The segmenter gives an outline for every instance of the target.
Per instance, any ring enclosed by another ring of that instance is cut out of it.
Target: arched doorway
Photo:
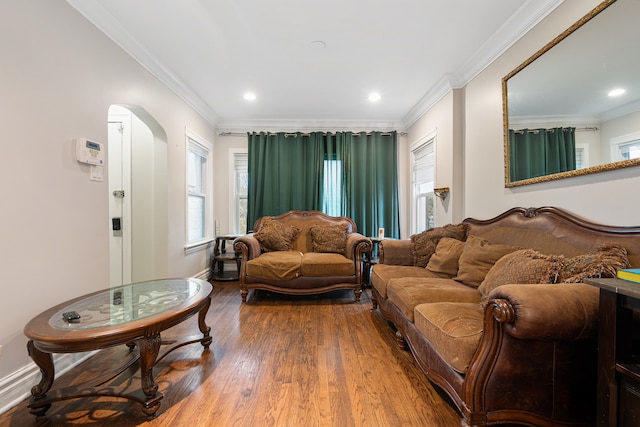
[[[110,284],[113,286],[166,276],[167,232],[167,152],[166,133],[153,117],[140,107],[120,105],[113,105],[109,108],[108,119],[108,157],[110,236]]]

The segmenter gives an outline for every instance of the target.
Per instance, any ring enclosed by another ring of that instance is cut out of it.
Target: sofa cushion
[[[311,242],[311,247],[313,252],[346,254],[346,245],[348,233],[347,225],[341,224],[339,225],[315,225],[310,228]]]
[[[295,251],[277,251],[275,252],[267,252],[254,259],[250,260],[246,263],[246,274],[250,276],[273,279],[287,280],[297,278],[300,274],[300,270],[302,258],[302,253]]]
[[[448,237],[464,241],[466,238],[468,226],[464,223],[458,224],[448,224],[444,226],[427,230],[421,233],[412,235],[410,239],[411,241],[411,251],[413,258],[413,265],[421,267],[426,267],[431,257],[435,252],[437,245],[441,238]]]
[[[459,271],[454,279],[468,285],[477,287],[481,284],[491,267],[502,257],[507,254],[523,248],[509,245],[499,244],[492,244],[481,238],[474,236],[469,236],[466,242],[462,253],[459,260]]]
[[[478,347],[483,331],[483,324],[484,316],[482,307],[476,303],[451,302],[424,303],[415,307],[415,328],[424,335],[443,360],[452,368],[462,374],[466,373],[474,354]]]
[[[582,282],[585,278],[594,277],[616,277],[617,269],[629,268],[629,263],[626,249],[618,244],[604,244],[597,248],[595,252],[576,256],[565,260],[564,264],[559,273],[558,282],[567,283],[575,283]]]
[[[463,251],[465,244],[465,242],[452,238],[445,237],[441,239],[437,245],[435,253],[433,254],[428,263],[426,268],[430,271],[450,278],[457,274],[459,266],[459,259]]]
[[[420,278],[403,278],[390,280],[387,289],[388,298],[410,321],[414,321],[414,308],[419,304],[435,302],[466,302],[479,304],[480,300],[480,295],[476,289],[457,282],[451,279],[437,278],[426,279]]]
[[[309,277],[338,276],[353,276],[355,273],[355,268],[354,261],[347,258],[343,255],[335,253],[326,253],[308,252],[302,255],[301,268],[301,275]]]
[[[559,271],[563,264],[564,257],[555,255],[544,255],[537,251],[530,249],[525,249],[516,251],[506,255],[499,259],[489,271],[478,289],[484,302],[489,293],[494,289],[505,284],[547,284],[554,283],[557,279]]]
[[[423,268],[412,266],[385,264],[378,264],[373,266],[371,276],[371,284],[382,298],[388,298],[387,290],[388,284],[391,279],[400,278],[409,278],[413,277],[426,278],[436,278],[440,276]]]
[[[269,217],[263,217],[260,228],[255,234],[256,239],[260,242],[265,251],[288,251],[292,249],[294,241],[295,241],[301,232],[300,228],[282,222],[276,221]]]

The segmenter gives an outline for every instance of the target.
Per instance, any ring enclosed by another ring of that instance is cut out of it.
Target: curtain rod
[[[588,131],[597,131],[600,129],[597,127],[584,127],[582,128],[575,128],[576,133],[577,132]],[[541,130],[537,129],[527,129],[528,132],[537,134]],[[516,130],[513,132],[520,134],[524,134],[524,130],[522,129],[520,130]],[[554,132],[554,128],[550,128],[552,129],[546,129],[547,132]],[[568,129],[566,127],[562,129]]]
[[[238,132],[221,132],[217,134],[220,136],[246,136],[248,133]],[[381,136],[389,136],[392,134],[389,132],[381,132]],[[285,136],[297,136],[297,133],[285,133]],[[398,135],[402,136],[406,136],[408,134],[405,132],[398,132]],[[301,133],[300,136],[310,136],[310,133]],[[354,136],[360,136],[360,133],[356,132],[352,132]],[[366,135],[369,136],[373,133],[371,132],[367,132]],[[328,134],[326,132],[322,132],[323,136],[325,136]],[[344,131],[339,131],[342,132]]]

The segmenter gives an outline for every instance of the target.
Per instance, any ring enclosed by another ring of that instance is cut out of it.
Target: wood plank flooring
[[[0,426],[102,425],[132,426],[142,424],[152,426],[341,426],[414,426],[447,427],[460,426],[460,417],[450,404],[437,392],[416,365],[410,354],[396,347],[393,329],[376,312],[372,312],[368,290],[364,292],[360,303],[353,303],[353,292],[338,291],[318,296],[297,297],[250,291],[248,304],[242,304],[237,283],[214,283],[215,289],[207,320],[212,329],[213,345],[205,352],[199,344],[182,347],[163,359],[154,370],[156,381],[165,397],[155,418],[148,421],[137,403],[115,398],[87,398],[54,402],[44,418],[38,420],[28,412],[26,401],[0,416]],[[52,389],[88,382],[121,365],[128,356],[126,345],[105,350],[56,380]],[[196,319],[192,318],[163,334],[163,338],[198,333]],[[140,388],[138,372],[119,382],[133,390]]]

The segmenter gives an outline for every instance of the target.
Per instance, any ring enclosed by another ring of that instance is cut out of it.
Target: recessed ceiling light
[[[612,90],[608,93],[609,98],[610,97],[617,97],[623,95],[626,91],[625,89],[621,88],[617,88]]]
[[[380,93],[374,92],[369,95],[368,100],[371,102],[376,102],[380,101],[381,97]]]
[[[257,97],[256,96],[255,94],[251,92],[248,92],[243,95],[243,98],[248,101],[255,101]]]

